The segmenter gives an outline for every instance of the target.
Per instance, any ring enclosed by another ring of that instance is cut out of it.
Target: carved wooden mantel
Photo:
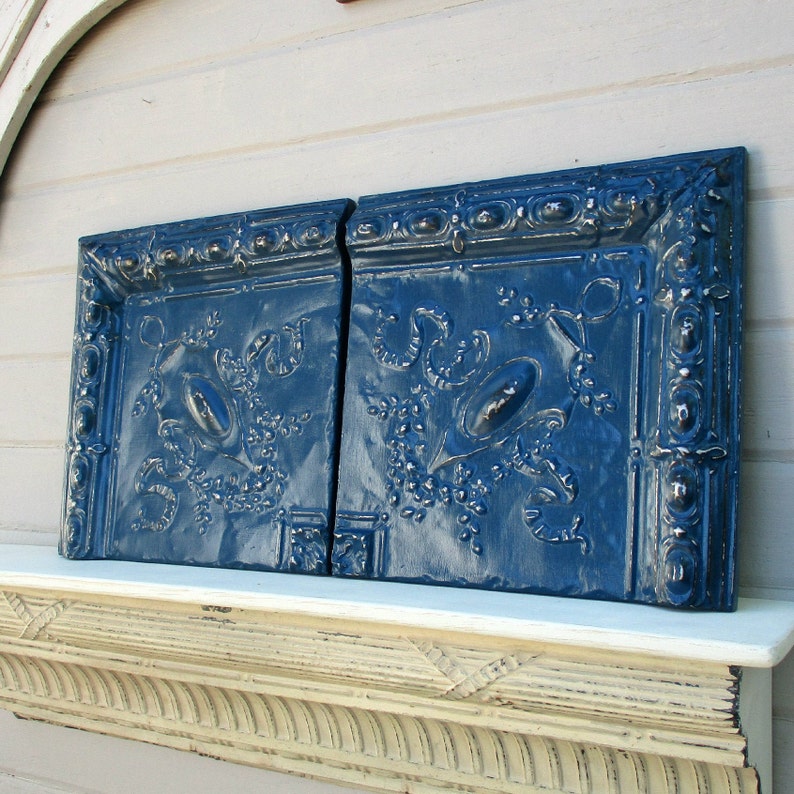
[[[394,584],[103,561],[67,562],[46,548],[4,547],[0,578],[0,704],[18,715],[197,752],[221,759],[383,791],[560,792],[757,792],[760,780],[771,779],[771,669],[794,644],[794,604],[745,599],[734,614],[694,614],[641,606]]]

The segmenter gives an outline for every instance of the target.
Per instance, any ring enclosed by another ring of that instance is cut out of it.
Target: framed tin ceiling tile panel
[[[337,575],[536,592],[725,610],[735,606],[735,545],[739,442],[739,368],[743,231],[744,150],[734,149],[365,198],[347,224],[347,242],[354,268],[333,571]]]
[[[346,277],[336,238],[349,209],[347,200],[196,220],[101,235],[82,239],[74,352],[62,554],[73,558],[106,558],[327,573],[338,432],[337,392]]]

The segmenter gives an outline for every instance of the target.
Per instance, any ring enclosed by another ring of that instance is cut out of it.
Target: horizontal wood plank
[[[323,0],[302,0],[299,14],[291,0],[237,0],[232,7],[223,3],[197,3],[193,0],[169,0],[168,4],[128,3],[89,33],[67,56],[43,91],[42,99],[46,101],[104,89],[125,83],[146,81],[165,75],[204,68],[216,68],[225,62],[237,62],[269,50],[310,46],[313,42],[375,26],[401,24],[418,19],[421,25],[431,24],[459,6],[487,5],[481,0],[380,0],[376,3],[358,3],[347,6]]]
[[[794,417],[791,410],[791,403],[794,392],[794,369],[790,366],[794,356],[794,327],[785,326],[781,328],[750,330],[744,335],[743,364],[743,445],[746,456],[756,459],[776,459],[794,461]]]
[[[32,360],[14,359],[0,361],[0,380],[3,384],[4,395],[3,410],[0,414],[0,446],[52,446],[64,443],[66,437],[70,367],[70,357],[59,356]]]
[[[362,73],[363,63],[328,73],[326,64],[335,54],[309,51],[297,60],[294,54],[243,64],[232,71],[216,70],[114,91],[111,96],[93,95],[78,103],[55,103],[40,105],[17,146],[17,157],[25,156],[25,169],[9,168],[9,187],[12,192],[103,174],[121,175],[132,169],[157,169],[198,159],[263,154],[288,147],[352,138],[356,143],[386,134],[392,145],[383,156],[365,156],[369,170],[405,169],[395,136],[416,130],[425,133],[423,143],[412,142],[407,161],[417,165],[410,173],[424,173],[422,160],[431,157],[458,164],[453,180],[467,177],[460,164],[487,163],[490,157],[503,164],[507,152],[520,159],[532,154],[532,171],[544,168],[544,159],[559,158],[563,152],[584,164],[724,145],[744,144],[756,151],[748,181],[752,190],[790,189],[794,183],[794,167],[787,151],[790,128],[789,117],[782,106],[768,103],[768,96],[784,96],[791,87],[794,66],[713,77],[682,83],[610,85],[594,94],[590,89],[548,92],[549,73],[534,93],[523,68],[506,82],[508,95],[495,89],[480,62],[462,84],[457,81],[464,68],[442,75],[386,71],[383,79],[371,80],[371,68]],[[342,164],[325,162],[319,168],[341,169]]]
[[[746,261],[744,279],[745,319],[749,327],[756,328],[760,326],[769,327],[794,323],[794,304],[790,298],[794,293],[794,270],[791,266],[791,253],[794,249],[794,199],[773,201],[749,201],[747,209],[746,245]]]
[[[70,354],[72,346],[72,337],[75,315],[75,292],[77,261],[76,255],[72,272],[64,275],[14,278],[0,278],[0,359],[10,357],[17,359],[26,356],[35,357]]]
[[[791,517],[794,513],[794,464],[752,461],[743,463],[740,474],[739,517],[738,539],[739,561],[738,565],[740,589],[763,588],[768,593],[776,589],[783,591],[792,586],[791,558],[788,551],[791,541]]]
[[[527,7],[525,0],[444,0],[393,0],[354,4],[346,8],[320,0],[304,0],[299,14],[290,0],[241,0],[231,14],[228,6],[178,0],[163,7],[135,3],[108,20],[75,52],[80,63],[60,69],[45,97],[49,100],[136,83],[139,87],[162,79],[186,81],[191,73],[255,70],[260,59],[267,59],[267,87],[297,90],[302,80],[324,74],[326,79],[302,84],[305,99],[337,82],[323,66],[333,62],[335,71],[356,94],[367,81],[390,104],[432,102],[439,92],[494,96],[502,99],[578,91],[661,78],[699,79],[791,56],[790,26],[794,16],[787,0],[770,0],[761,13],[750,3],[735,6],[730,13],[719,13],[711,6],[680,1],[639,6],[624,3],[620,14],[605,13],[602,6],[569,0]]]
[[[0,533],[0,542],[11,542],[15,535],[25,533],[35,537],[46,535],[51,545],[56,544],[61,511],[65,464],[65,456],[62,448],[16,448],[0,447]]]
[[[403,128],[267,150],[215,153],[102,175],[94,175],[21,194],[6,192],[0,225],[0,273],[29,272],[33,269],[66,273],[74,267],[77,238],[83,234],[232,211],[407,188],[505,176],[742,143],[750,147],[750,180],[758,190],[794,188],[794,159],[790,157],[788,124],[759,127],[753,120],[765,112],[767,92],[784,91],[792,75],[776,73],[755,86],[747,79],[720,86],[701,83],[678,92],[671,88],[617,95],[601,101],[569,102],[542,108],[505,111],[472,118],[414,125]],[[18,159],[20,173],[45,163],[49,174],[56,179],[64,174],[59,144],[43,149],[32,147]],[[767,239],[766,222],[762,218],[752,239]],[[698,124],[692,127],[680,123],[680,116],[697,116]],[[785,220],[789,204],[774,226],[791,229]],[[710,119],[723,119],[716,130]],[[56,126],[49,134],[61,138]],[[35,234],[30,222],[37,217]],[[45,117],[35,120],[46,126]]]
[[[59,535],[58,528],[49,527],[45,528],[29,527],[25,528],[0,526],[0,549],[3,545],[14,544],[20,544],[28,546],[40,546],[52,549],[58,546]],[[0,785],[0,792],[4,791]]]

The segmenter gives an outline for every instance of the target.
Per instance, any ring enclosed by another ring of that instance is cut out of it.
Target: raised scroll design
[[[454,329],[451,315],[437,303],[428,302],[417,305],[411,312],[410,321],[411,332],[409,344],[405,350],[398,353],[390,348],[386,341],[388,324],[397,323],[399,318],[394,314],[387,315],[379,309],[378,320],[372,343],[372,352],[379,363],[390,368],[400,370],[410,369],[422,356],[422,366],[425,377],[432,387],[443,390],[450,390],[464,386],[473,375],[478,372],[489,353],[489,336],[482,330],[474,330],[469,339],[463,339],[451,350],[448,341]]]
[[[373,356],[384,367],[400,371],[420,366],[422,377],[408,395],[371,393],[368,414],[387,424],[386,441],[388,460],[386,487],[388,505],[406,519],[421,523],[433,508],[456,511],[459,537],[475,555],[484,551],[480,520],[490,510],[490,496],[503,480],[517,473],[528,479],[523,518],[533,536],[546,544],[577,543],[585,554],[590,547],[583,513],[575,512],[569,525],[554,525],[545,517],[546,504],[573,505],[578,495],[577,473],[555,449],[555,435],[569,424],[576,402],[600,415],[618,408],[612,391],[599,387],[590,371],[597,358],[588,341],[588,325],[609,319],[620,304],[623,286],[619,277],[599,276],[584,284],[576,306],[537,305],[533,297],[513,287],[499,286],[495,299],[504,312],[503,324],[528,336],[523,354],[504,361],[492,360],[489,330],[476,328],[455,343],[453,314],[436,302],[421,302],[414,307],[409,318],[408,343],[398,350],[388,344],[388,327],[399,325],[399,316],[379,309],[371,347]],[[536,387],[547,376],[540,361],[533,356],[532,333],[539,329],[554,338],[556,347],[566,349],[567,391],[557,404],[545,404]],[[436,402],[441,399],[455,400],[454,420],[435,443],[428,429]]]
[[[135,418],[154,411],[157,421],[157,435],[163,448],[146,457],[135,474],[134,487],[139,496],[158,496],[162,504],[159,513],[152,515],[148,507],[140,507],[131,529],[159,532],[169,529],[176,515],[183,484],[192,496],[194,520],[199,534],[204,534],[213,520],[211,506],[218,505],[228,516],[245,512],[263,513],[276,506],[284,491],[287,474],[279,464],[279,445],[294,434],[301,434],[305,424],[311,420],[311,413],[289,413],[269,407],[263,380],[267,377],[288,378],[301,364],[304,347],[302,328],[308,320],[303,317],[285,326],[280,334],[270,330],[259,333],[240,356],[215,341],[223,320],[218,310],[206,315],[204,323],[170,338],[159,316],[144,315],[137,330],[141,343],[153,351],[149,377],[135,401],[132,413]]]
[[[165,280],[179,282],[202,275],[212,281],[229,281],[251,272],[288,263],[291,270],[300,269],[305,261],[308,266],[319,256],[330,252],[335,244],[337,218],[334,213],[316,215],[316,208],[308,208],[314,211],[306,215],[288,211],[282,216],[276,211],[198,220],[122,233],[117,239],[93,243],[85,251],[86,259],[96,271],[103,274],[112,290],[120,296],[161,286]]]
[[[359,251],[393,249],[404,251],[424,249],[433,246],[448,248],[459,256],[470,246],[513,240],[525,252],[535,247],[550,249],[556,246],[588,247],[600,240],[612,239],[627,242],[638,240],[664,209],[654,180],[638,176],[632,178],[627,175],[619,185],[606,185],[597,190],[583,178],[562,189],[508,190],[496,187],[491,197],[479,187],[475,191],[462,187],[442,200],[428,203],[418,208],[405,209],[398,201],[394,207],[382,206],[377,213],[365,214],[350,230],[349,240]]]

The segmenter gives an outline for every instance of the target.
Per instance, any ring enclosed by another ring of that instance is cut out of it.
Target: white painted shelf
[[[623,603],[324,577],[100,560],[80,561],[62,559],[55,550],[37,546],[3,545],[0,563],[0,588],[35,587],[82,595],[99,595],[299,614],[316,618],[336,618],[426,630],[450,631],[508,640],[524,640],[627,653],[767,668],[776,666],[794,646],[794,602],[741,598],[736,613],[705,613]]]
[[[27,717],[198,752],[225,760],[383,791],[524,793],[528,792],[664,791],[671,773],[691,792],[758,794],[771,791],[771,669],[794,647],[794,603],[741,598],[736,613],[701,613],[619,603],[332,578],[109,561],[72,561],[45,547],[4,545],[0,567],[0,706]]]

